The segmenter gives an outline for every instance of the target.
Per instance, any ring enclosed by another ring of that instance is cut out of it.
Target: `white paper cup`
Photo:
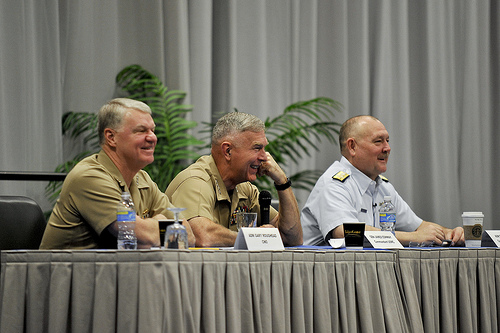
[[[484,216],[482,212],[463,212],[462,216],[464,232],[465,243],[466,247],[481,247],[481,240],[483,229],[483,222]]]

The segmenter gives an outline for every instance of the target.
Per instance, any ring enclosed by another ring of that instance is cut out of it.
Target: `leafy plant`
[[[185,115],[193,110],[191,105],[181,104],[187,93],[179,90],[169,90],[157,77],[138,65],[131,65],[123,69],[116,77],[116,84],[126,93],[128,98],[139,100],[144,102],[150,106],[156,126],[155,133],[159,139],[155,151],[155,161],[149,165],[145,169],[157,184],[161,190],[165,190],[170,181],[189,163],[199,156],[196,152],[203,142],[189,134],[189,130],[197,126],[197,122],[185,120]],[[68,172],[83,158],[99,150],[97,127],[97,113],[77,112],[68,112],[63,115],[63,133],[73,138],[81,137],[88,148],[86,151],[79,153],[72,159],[56,167],[56,172]],[[61,182],[50,182],[46,188],[46,192],[52,203],[56,200],[60,192]]]

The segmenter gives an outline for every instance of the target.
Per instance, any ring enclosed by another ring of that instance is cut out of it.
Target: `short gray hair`
[[[260,132],[265,131],[265,125],[263,121],[254,115],[235,111],[226,114],[219,119],[215,125],[213,129],[212,136],[212,147],[216,146],[224,139],[230,136],[248,131],[256,132],[256,133]]]
[[[105,143],[104,131],[106,128],[110,128],[116,130],[120,128],[127,110],[132,109],[151,114],[152,112],[149,106],[143,102],[131,99],[125,98],[117,98],[110,101],[103,105],[99,111],[98,116],[98,126],[99,142],[101,146]]]

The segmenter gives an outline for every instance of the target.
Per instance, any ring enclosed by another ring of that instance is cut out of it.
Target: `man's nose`
[[[389,142],[386,142],[386,144],[384,148],[384,152],[389,153],[390,153],[391,149],[390,144],[389,146]]]
[[[268,159],[267,153],[264,148],[263,150],[262,148],[261,153],[259,158],[263,161],[267,161]]]
[[[147,140],[150,141],[157,142],[157,138],[156,134],[152,131],[149,131],[149,132],[146,137]]]

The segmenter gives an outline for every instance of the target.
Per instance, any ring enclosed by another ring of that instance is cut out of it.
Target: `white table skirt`
[[[332,251],[288,250],[280,252],[218,251],[175,251],[168,250],[132,251],[3,251],[1,257],[0,332],[214,332],[411,332],[408,312],[397,278],[397,251]],[[421,332],[423,327],[413,324]]]
[[[500,250],[488,248],[472,249],[443,249],[417,250],[407,249],[398,251],[398,278],[401,282],[405,302],[410,310],[411,322],[421,321],[426,332],[499,332],[500,288]]]
[[[289,250],[281,252],[144,250],[138,251],[1,251],[0,313],[0,332],[255,332],[498,332],[500,303],[500,249],[463,249],[409,249],[389,251]]]

